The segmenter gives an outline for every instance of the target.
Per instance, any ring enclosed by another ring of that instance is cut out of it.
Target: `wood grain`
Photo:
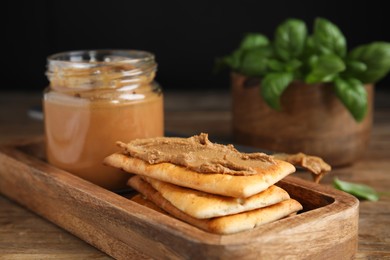
[[[127,259],[131,254],[140,258],[191,258],[256,259],[260,258],[271,259],[279,259],[287,257],[314,258],[321,259],[351,257],[356,253],[358,229],[358,201],[353,197],[344,193],[292,177],[284,179],[280,184],[291,196],[303,204],[304,212],[294,216],[261,226],[251,231],[228,235],[217,235],[203,231],[172,217],[150,209],[63,171],[51,166],[37,156],[42,154],[43,142],[41,146],[34,144],[26,149],[26,145],[0,147],[0,191],[7,196],[72,233],[116,259]],[[309,240],[319,240],[321,243],[302,243]],[[278,248],[288,248],[289,250],[275,250]]]
[[[0,195],[0,259],[86,259],[90,258],[109,259],[110,257],[55,225],[5,197]],[[193,91],[179,92],[165,92],[166,131],[172,133],[187,136],[204,132],[210,133],[210,140],[231,142],[232,138],[231,117],[231,100],[229,91],[211,91],[207,92]],[[369,147],[361,159],[349,167],[334,168],[331,173],[322,180],[322,185],[331,187],[332,179],[336,176],[343,180],[367,184],[381,192],[389,192],[390,182],[390,109],[390,92],[383,89],[376,89],[375,99],[374,122]],[[354,259],[390,259],[390,197],[383,195],[378,202],[364,201],[360,203],[359,212],[359,228],[358,251]],[[40,104],[41,93],[7,92],[0,92],[0,144],[13,142],[18,139],[29,139],[43,134],[42,122],[32,119],[27,114],[27,109]],[[309,175],[299,171],[296,176],[303,178],[312,179]]]

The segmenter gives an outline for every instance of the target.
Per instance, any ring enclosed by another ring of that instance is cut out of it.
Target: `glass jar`
[[[121,171],[102,164],[103,158],[119,150],[116,145],[117,141],[127,142],[133,139],[163,136],[163,95],[160,87],[154,80],[157,65],[153,56],[150,52],[131,50],[90,50],[59,53],[49,56],[46,74],[50,83],[49,87],[45,90],[43,103],[47,160],[51,164],[110,190],[125,188],[129,175]]]

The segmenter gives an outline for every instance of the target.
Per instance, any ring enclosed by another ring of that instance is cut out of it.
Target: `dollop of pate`
[[[116,143],[124,149],[124,154],[143,160],[151,164],[154,164],[166,162],[185,167],[194,171],[202,173],[218,173],[236,175],[250,175],[257,174],[256,168],[266,168],[276,163],[272,157],[262,153],[242,153],[235,149],[233,145],[225,145],[213,143],[208,139],[208,134],[203,133],[188,138],[168,137],[162,137],[143,139],[137,139],[128,143],[118,142]]]

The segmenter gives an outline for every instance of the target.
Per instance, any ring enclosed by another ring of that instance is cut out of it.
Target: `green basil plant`
[[[378,82],[390,71],[390,43],[384,42],[375,42],[359,46],[348,52],[345,36],[337,26],[324,18],[317,18],[314,23],[313,34],[309,34],[305,23],[298,19],[288,19],[277,27],[272,41],[262,34],[258,33],[249,33],[242,40],[238,48],[229,55],[217,59],[215,69],[219,70],[227,67],[232,70],[250,77],[261,77],[261,94],[266,103],[271,107],[277,110],[281,110],[280,99],[283,92],[292,81],[299,80],[310,84],[319,83],[331,83],[337,96],[358,122],[363,120],[367,111],[367,94],[363,84]]]

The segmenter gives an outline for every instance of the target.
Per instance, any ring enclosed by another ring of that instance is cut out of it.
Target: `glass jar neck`
[[[76,51],[60,53],[49,56],[47,60],[47,69],[46,74],[50,83],[50,87],[56,90],[64,92],[75,91],[85,91],[111,89],[125,90],[137,88],[141,85],[146,85],[153,81],[157,67],[153,54],[144,51],[130,50],[90,50],[88,51]]]

